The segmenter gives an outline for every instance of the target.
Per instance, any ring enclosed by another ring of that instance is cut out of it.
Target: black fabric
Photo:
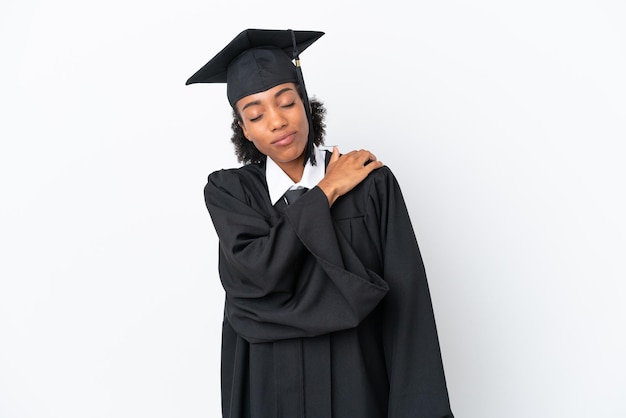
[[[307,189],[309,188],[299,188],[297,189],[292,189],[285,192],[284,197],[286,201],[287,204],[292,204],[300,197],[309,190]]]
[[[300,83],[295,66],[292,60],[296,58],[293,38],[295,38],[297,52],[301,52],[322,36],[324,32],[312,31],[253,29],[246,29],[240,33],[216,55],[186,81],[187,85],[197,83],[227,83],[227,96],[232,107],[240,99],[251,94],[257,93],[283,83],[289,82]]]
[[[272,47],[261,47],[248,50],[233,61],[229,67],[227,81],[227,97],[232,107],[240,99],[246,96],[267,90],[277,85],[290,82],[297,83],[298,81],[296,69],[291,60],[291,58],[280,49]]]
[[[238,169],[222,170],[212,173],[205,188],[206,203],[220,240],[219,261],[220,277],[226,292],[222,342],[222,417],[235,418],[409,418],[452,418],[428,286],[419,250],[400,189],[391,171],[386,167],[377,170],[348,194],[338,199],[330,210],[325,194],[318,187],[312,188],[295,202],[278,211],[269,200],[263,164],[251,164]]]

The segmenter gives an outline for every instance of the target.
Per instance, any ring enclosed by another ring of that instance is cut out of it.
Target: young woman
[[[452,417],[428,286],[418,246],[399,186],[391,171],[366,149],[340,154],[336,146],[331,153],[320,149],[325,132],[323,105],[315,100],[309,102],[298,62],[298,54],[322,36],[321,32],[247,29],[241,33],[186,82],[226,82],[228,100],[234,111],[233,140],[242,167],[210,173],[205,190],[205,201],[219,238],[219,274],[226,293],[222,341],[222,408],[224,417],[351,418],[417,417],[422,418]]]

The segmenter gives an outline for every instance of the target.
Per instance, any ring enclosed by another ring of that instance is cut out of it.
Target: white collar
[[[316,186],[325,174],[325,163],[326,151],[316,147],[315,152],[317,164],[314,166],[308,161],[304,167],[302,178],[299,183],[294,183],[286,173],[270,158],[266,158],[266,180],[270,197],[270,201],[274,204],[280,199],[287,190],[300,188],[302,187],[310,189]]]

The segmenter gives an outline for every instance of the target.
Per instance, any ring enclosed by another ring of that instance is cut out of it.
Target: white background
[[[320,30],[327,34],[301,56],[308,90],[328,107],[328,144],[373,150],[396,174],[404,191],[428,273],[453,409],[458,418],[626,417],[625,215],[626,63],[626,5],[622,0],[431,1],[251,2],[112,0],[107,2],[2,0],[0,10],[0,418],[192,418],[219,416],[219,351],[223,293],[217,274],[216,237],[203,201],[202,188],[210,171],[237,165],[229,139],[230,114],[223,85],[183,85],[187,78],[245,27]]]

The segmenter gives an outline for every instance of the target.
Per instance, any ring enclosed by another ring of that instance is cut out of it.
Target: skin
[[[300,181],[304,168],[304,156],[309,131],[309,127],[303,103],[293,83],[284,83],[262,92],[247,96],[239,100],[236,105],[242,120],[240,125],[246,138],[253,143],[258,150],[272,160],[295,182]],[[317,185],[327,196],[330,207],[341,196],[347,193],[367,177],[372,171],[383,166],[369,150],[352,151],[342,155],[335,146],[324,177]]]

